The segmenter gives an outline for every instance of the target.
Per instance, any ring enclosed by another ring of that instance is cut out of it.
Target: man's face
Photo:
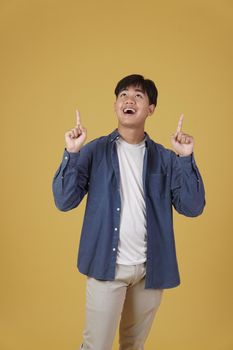
[[[121,91],[118,96],[114,105],[119,124],[126,127],[136,128],[140,127],[144,127],[145,119],[146,121],[147,116],[152,114],[154,110],[155,106],[154,104],[149,105],[149,100],[147,94],[143,92],[141,88],[137,86],[130,86]]]

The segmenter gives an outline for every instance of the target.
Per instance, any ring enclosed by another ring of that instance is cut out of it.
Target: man
[[[61,210],[66,211],[77,207],[87,192],[88,194],[85,215],[83,224],[78,257],[78,270],[87,276],[86,324],[82,349],[87,350],[111,350],[117,326],[120,320],[119,350],[142,350],[161,300],[164,289],[178,286],[180,281],[175,249],[172,215],[172,205],[181,214],[192,217],[201,214],[205,205],[204,186],[193,156],[194,138],[182,131],[183,114],[179,120],[177,129],[171,140],[175,152],[168,150],[151,140],[145,130],[145,121],[154,111],[157,101],[157,89],[153,81],[146,79],[142,76],[134,74],[126,77],[119,81],[115,89],[116,99],[114,107],[118,122],[118,128],[107,136],[100,137],[83,146],[87,136],[86,130],[82,125],[77,111],[77,125],[65,134],[66,148],[62,162],[54,177],[53,189],[56,206]]]

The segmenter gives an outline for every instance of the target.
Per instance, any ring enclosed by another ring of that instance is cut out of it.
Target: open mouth
[[[136,110],[132,108],[124,108],[123,110],[124,114],[130,115],[135,114]]]

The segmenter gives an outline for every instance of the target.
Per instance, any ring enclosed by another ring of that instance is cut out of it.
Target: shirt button
[[[116,231],[119,229],[115,228],[115,232]]]
[[[117,211],[120,211],[120,208],[118,206]]]
[[[66,161],[68,158],[68,156],[65,156]]]
[[[116,251],[116,248],[111,249],[114,251]]]

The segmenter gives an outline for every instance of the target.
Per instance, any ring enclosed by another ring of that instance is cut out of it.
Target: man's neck
[[[127,142],[131,144],[137,144],[143,141],[144,137],[145,137],[144,128],[140,129],[137,129],[125,128],[119,125],[118,126],[118,131],[121,137]]]

